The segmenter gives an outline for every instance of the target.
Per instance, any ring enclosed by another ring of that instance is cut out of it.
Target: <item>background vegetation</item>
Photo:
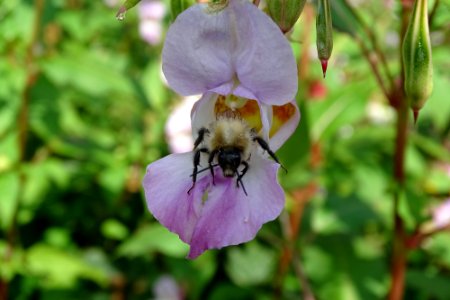
[[[119,5],[116,1],[59,0],[6,0],[0,2],[0,299],[152,299],[175,294],[188,299],[299,299],[382,299],[391,289],[392,268],[406,260],[405,299],[450,299],[450,234],[436,227],[432,220],[433,210],[450,197],[450,104],[448,92],[450,84],[450,0],[430,1],[434,72],[434,91],[414,127],[409,111],[405,131],[404,156],[398,157],[398,110],[393,92],[401,90],[399,35],[409,14],[410,1],[352,1],[348,7],[343,0],[333,1],[334,45],[327,76],[324,80],[315,49],[314,4],[308,3],[293,32],[288,35],[299,61],[300,87],[297,100],[301,107],[302,119],[298,130],[278,155],[290,172],[278,174],[287,194],[286,209],[278,220],[265,225],[255,240],[247,244],[208,252],[193,261],[186,260],[187,246],[155,221],[146,209],[141,182],[147,164],[169,153],[165,130],[166,119],[182,99],[170,90],[161,78],[160,63],[161,43],[149,44],[139,35],[139,8],[132,9],[121,23],[114,18]],[[160,22],[164,32],[171,22],[169,9]],[[404,162],[404,175],[400,182],[394,167]]]

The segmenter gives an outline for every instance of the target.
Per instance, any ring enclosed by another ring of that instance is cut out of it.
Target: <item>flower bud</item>
[[[278,25],[283,33],[288,32],[294,25],[298,19],[305,5],[306,0],[267,0],[267,4],[268,12],[273,21]]]
[[[415,120],[417,119],[418,113],[432,92],[433,86],[432,75],[433,71],[432,66],[432,57],[428,23],[427,0],[416,0],[411,18],[403,42],[403,53],[404,73],[405,77],[404,88],[414,114]]]
[[[328,60],[331,55],[332,50],[333,46],[332,29],[332,23],[330,5],[328,0],[319,0],[318,3],[316,22],[316,41],[318,56],[321,62],[323,74],[325,78],[327,68]]]

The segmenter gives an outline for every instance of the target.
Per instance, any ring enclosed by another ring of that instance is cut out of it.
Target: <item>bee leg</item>
[[[191,176],[193,177],[193,184],[187,193],[190,194],[191,191],[195,186],[196,181],[198,172],[198,167],[200,163],[200,159],[201,155],[202,152],[207,153],[208,153],[208,149],[204,148],[200,148],[195,151],[194,158],[193,162],[194,166],[193,172]]]
[[[280,164],[281,168],[285,170],[286,174],[287,172],[287,170],[280,162],[273,151],[270,148],[268,144],[265,140],[258,136],[253,137],[253,141],[259,142],[258,143],[263,150],[267,151],[268,154],[279,164]]]
[[[249,168],[249,164],[245,161],[242,161],[241,164],[245,166],[244,167],[240,175],[237,171],[238,176],[237,177],[236,185],[239,189],[239,184],[240,182],[240,186],[241,185],[246,196],[248,196],[247,192],[246,191],[245,187],[242,180],[243,177],[247,172]]]
[[[210,171],[212,178],[212,182],[214,186],[215,184],[215,180],[213,166],[212,161],[213,163],[214,158],[218,152],[218,150],[214,150],[210,153],[208,161]]]
[[[195,150],[204,139],[206,133],[207,135],[209,132],[209,130],[207,128],[203,127],[199,129],[197,138],[196,139],[194,143],[194,148]]]

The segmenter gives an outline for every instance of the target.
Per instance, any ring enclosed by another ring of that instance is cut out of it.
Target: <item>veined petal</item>
[[[214,12],[205,4],[196,4],[178,16],[176,20],[169,29],[163,49],[163,70],[170,86],[177,92],[183,95],[190,95],[210,91],[223,95],[231,94],[250,99],[256,99],[264,104],[283,105],[293,99],[297,91],[297,72],[296,63],[289,43],[275,24],[269,17],[248,1],[240,0],[229,0],[229,4],[221,10]]]
[[[242,179],[247,195],[241,186],[236,187],[236,178],[225,178],[219,168],[215,168],[215,185],[212,185],[210,172],[201,172],[194,188],[189,195],[187,192],[192,184],[191,177],[193,152],[180,154],[173,154],[163,158],[149,165],[143,182],[148,208],[157,220],[171,231],[177,233],[183,241],[192,246],[187,258],[194,258],[209,249],[239,244],[253,239],[263,224],[276,218],[284,207],[284,193],[277,180],[278,164],[255,153],[251,157],[249,170]]]
[[[180,14],[168,30],[162,53],[163,71],[170,86],[178,93],[184,95],[201,94],[209,90],[214,90],[219,93],[229,93],[233,84],[234,71],[231,59],[234,45],[230,23],[232,19],[228,8],[214,13],[207,13],[207,4],[196,4]]]
[[[284,206],[284,193],[277,180],[277,171],[280,165],[258,155],[253,155],[249,163],[250,167],[246,175],[242,178],[247,195],[243,191],[242,187],[236,187],[236,178],[223,178],[220,170],[216,172],[216,184],[210,187],[207,199],[204,203],[201,215],[197,223],[190,243],[191,247],[188,257],[195,258],[207,249],[218,248],[243,243],[253,239],[263,224],[276,218],[281,212]]]
[[[237,77],[241,85],[237,87],[233,93],[240,96],[257,99],[261,102],[266,104],[279,105],[286,104],[294,98],[297,91],[297,87],[298,81],[296,63],[292,50],[289,43],[280,30],[269,17],[248,1],[232,0],[230,6],[236,23],[237,47],[234,52],[234,65],[236,69]],[[247,97],[249,90],[255,97]]]
[[[206,188],[209,181],[202,180],[202,176],[207,174],[199,174],[199,179],[195,187],[190,194],[187,193],[192,184],[192,177],[191,177],[193,166],[193,152],[178,154],[172,154],[154,162],[147,167],[147,172],[143,180],[143,185],[148,208],[155,218],[163,225],[173,232],[177,233],[184,242],[189,243],[202,210],[202,204],[201,200],[203,192]]]

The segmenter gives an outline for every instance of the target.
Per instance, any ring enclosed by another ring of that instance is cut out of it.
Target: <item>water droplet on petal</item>
[[[244,223],[248,223],[249,219],[248,218],[244,218]]]
[[[125,17],[127,10],[125,7],[126,6],[121,6],[118,11],[116,15],[116,19],[120,21],[122,21],[126,18]]]

